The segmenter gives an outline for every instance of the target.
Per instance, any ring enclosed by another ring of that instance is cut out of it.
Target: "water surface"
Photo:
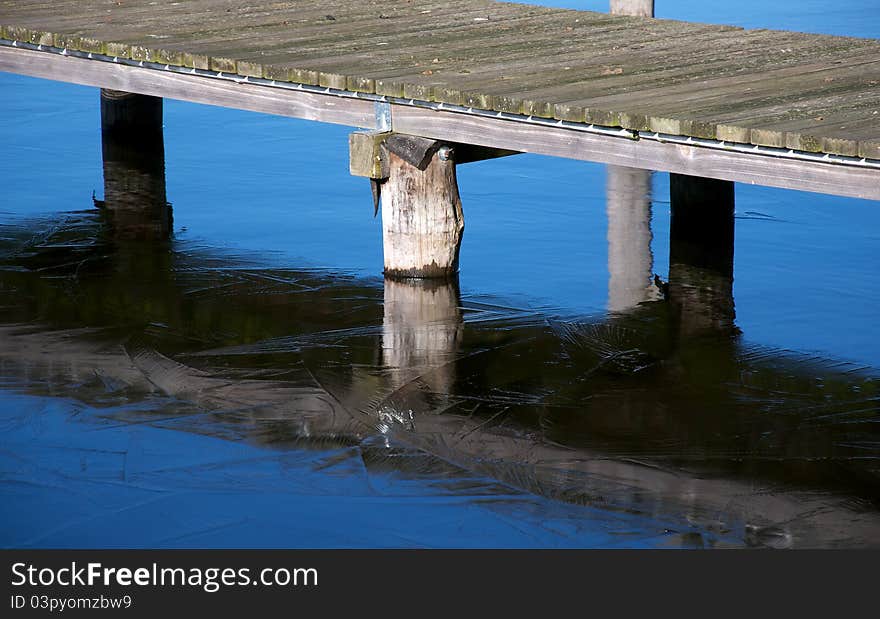
[[[670,262],[669,175],[631,176],[598,165],[526,155],[462,166],[459,172],[466,224],[459,282],[445,286],[381,280],[381,234],[365,180],[347,175],[347,128],[167,101],[165,107],[165,192],[174,212],[170,240],[145,240],[156,219],[129,235],[93,204],[105,196],[97,90],[0,74],[0,123],[5,139],[0,164],[0,404],[0,482],[3,546],[74,547],[268,546],[811,547],[880,545],[878,395],[880,352],[877,203],[751,186],[736,186],[735,282]],[[877,37],[876,6],[851,0],[819,14],[810,3],[781,2],[734,14],[730,6],[658,1],[658,16]]]

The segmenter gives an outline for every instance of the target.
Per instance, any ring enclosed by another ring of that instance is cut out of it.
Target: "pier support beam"
[[[464,227],[462,207],[458,189],[455,163],[449,150],[444,150],[444,145],[437,141],[406,136],[392,136],[384,143],[387,150],[388,178],[381,186],[381,207],[383,232],[384,272],[387,277],[448,278],[457,274],[459,253]]]
[[[686,336],[709,334],[730,335],[736,333],[733,292],[734,224],[734,182],[672,174],[670,178],[671,210],[670,257],[668,297],[679,313],[681,334]]]
[[[106,210],[114,235],[121,238],[165,239],[170,235],[172,223],[171,210],[166,198],[164,147],[162,123],[163,107],[161,98],[109,90],[100,90],[104,188],[104,200],[95,202]]]
[[[352,175],[370,177],[373,190],[374,207],[377,213],[381,203],[383,235],[384,272],[387,277],[452,279],[458,271],[458,258],[464,227],[462,207],[457,185],[456,162],[460,154],[454,145],[430,139],[393,133],[359,132],[350,135],[350,170]],[[512,152],[485,148],[488,152],[482,158],[503,156]],[[467,161],[478,160],[479,154],[461,149]]]
[[[654,0],[610,0],[610,14],[652,17],[654,16]]]
[[[408,278],[453,278],[458,270],[458,259],[464,226],[462,207],[457,184],[456,165],[519,154],[515,151],[468,144],[450,143],[426,138],[388,132],[363,131],[349,134],[350,174],[369,178],[372,186],[374,213],[378,213],[381,203],[385,273],[387,277]]]

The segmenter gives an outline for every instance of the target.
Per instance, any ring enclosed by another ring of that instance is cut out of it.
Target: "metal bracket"
[[[384,132],[392,131],[392,123],[391,104],[386,101],[375,101],[376,130]]]

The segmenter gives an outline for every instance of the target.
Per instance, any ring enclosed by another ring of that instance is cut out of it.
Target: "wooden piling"
[[[449,278],[457,274],[459,253],[464,227],[462,206],[458,190],[455,163],[441,142],[408,136],[393,135],[384,142],[386,155],[388,178],[381,186],[381,202],[385,275],[392,277],[415,278]]]
[[[101,89],[101,115],[102,131],[116,134],[120,137],[130,136],[134,140],[154,141],[162,139],[163,103],[161,98],[108,89]]]
[[[735,199],[734,184],[728,181],[672,174],[670,180],[671,214],[670,239],[670,262],[668,298],[678,311],[682,335],[694,335],[711,334],[728,335],[736,332],[733,292],[734,230],[734,211]]]
[[[171,210],[166,197],[164,147],[162,124],[162,98],[102,89],[100,99],[101,105],[102,147],[104,182],[104,200],[95,202],[105,209],[114,235],[118,238],[164,239],[170,234],[172,225]]]

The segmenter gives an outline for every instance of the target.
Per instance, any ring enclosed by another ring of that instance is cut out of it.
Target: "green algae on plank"
[[[111,57],[130,59],[131,55],[131,46],[123,43],[109,42],[106,45],[106,54]]]
[[[240,60],[237,60],[237,73],[240,75],[261,78],[264,76],[263,65],[258,63]]]
[[[210,66],[209,58],[207,55],[188,52],[183,52],[183,66],[189,68],[205,70],[209,70]]]
[[[176,51],[161,49],[154,49],[149,55],[149,60],[156,63],[174,66],[184,66],[184,53],[181,51]]]
[[[234,59],[213,56],[209,58],[209,66],[210,70],[214,71],[237,74],[237,63]]]

